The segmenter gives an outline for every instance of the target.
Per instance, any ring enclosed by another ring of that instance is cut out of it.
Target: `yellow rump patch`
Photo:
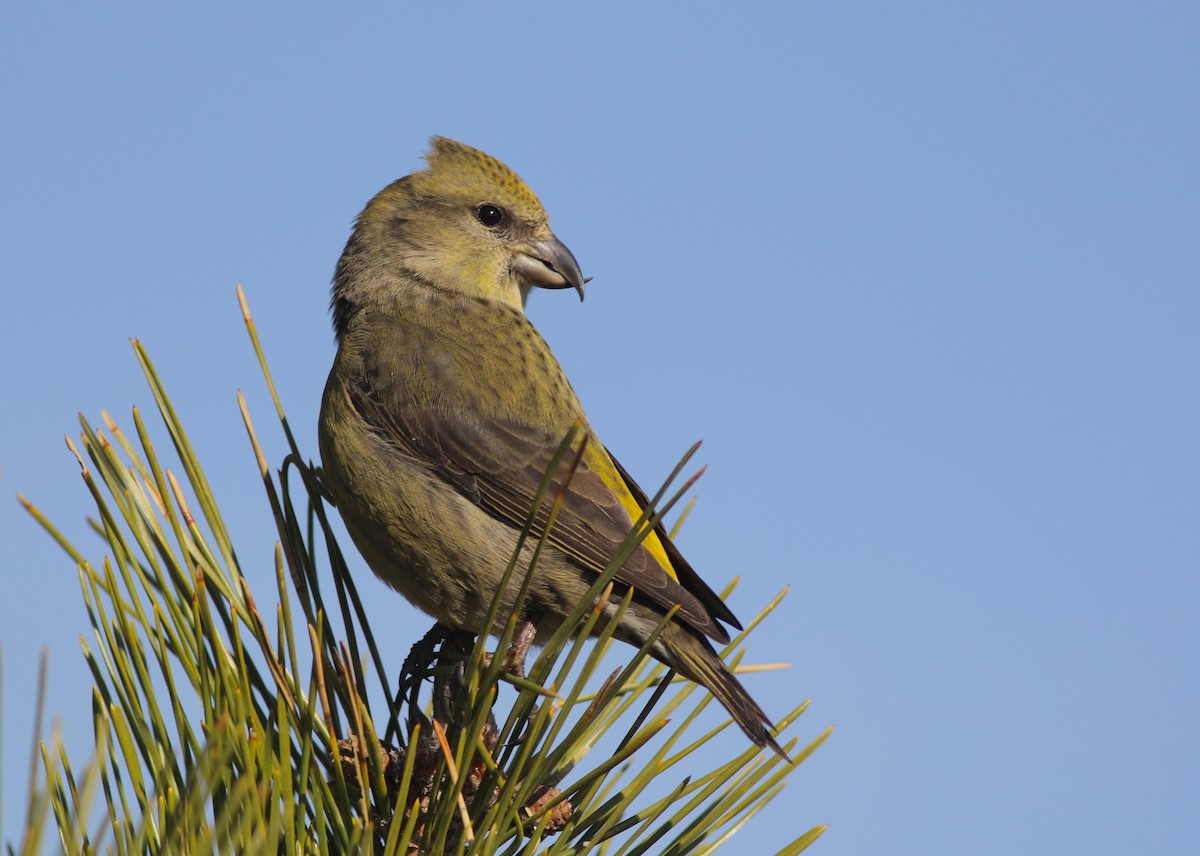
[[[586,466],[599,476],[620,501],[632,521],[636,522],[644,510],[630,491],[611,458],[600,442],[594,439],[586,445],[583,458]],[[641,544],[646,548],[667,575],[678,583],[678,578],[657,533],[651,530]]]

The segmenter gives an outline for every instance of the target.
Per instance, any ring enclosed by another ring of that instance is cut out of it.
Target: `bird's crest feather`
[[[413,190],[422,195],[446,199],[461,199],[472,202],[491,202],[511,208],[524,217],[536,220],[545,218],[544,210],[538,198],[523,180],[509,167],[490,155],[449,138],[434,136],[431,140],[431,148],[425,157],[430,169],[412,174]]]

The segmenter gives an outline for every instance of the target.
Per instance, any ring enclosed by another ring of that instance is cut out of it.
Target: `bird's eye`
[[[505,212],[499,207],[490,203],[486,203],[479,205],[476,209],[477,220],[490,229],[501,224],[505,216]]]

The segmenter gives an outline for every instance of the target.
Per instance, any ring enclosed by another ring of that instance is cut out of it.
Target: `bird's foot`
[[[512,642],[503,659],[503,669],[504,673],[520,678],[526,677],[525,666],[526,660],[537,633],[537,625],[533,620],[522,619],[518,625]],[[485,664],[485,668],[491,665],[493,655],[488,655]]]
[[[431,666],[435,660],[435,650],[447,637],[451,632],[449,628],[440,623],[435,623],[422,639],[413,645],[402,666],[398,681],[398,699],[409,699],[411,705],[415,707],[420,684],[428,675]]]

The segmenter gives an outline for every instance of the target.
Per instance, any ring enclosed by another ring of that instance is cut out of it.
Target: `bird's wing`
[[[715,618],[740,630],[743,626],[718,594],[709,587],[685,559],[660,524],[656,531],[670,563],[680,584],[698,598]],[[605,449],[604,453],[612,464],[636,505],[641,509],[651,504],[645,493],[615,457]]]
[[[540,485],[563,438],[520,423],[495,419],[479,420],[453,416],[439,409],[402,408],[366,383],[350,391],[357,412],[386,442],[405,455],[425,460],[439,476],[488,513],[517,529],[524,526]],[[563,494],[563,501],[547,540],[582,566],[598,574],[611,562],[634,524],[625,507],[644,507],[646,497],[598,442],[592,440]],[[677,617],[702,634],[724,644],[730,638],[718,619],[740,627],[732,613],[681,557],[660,524],[650,536],[659,545],[643,542],[613,578],[664,610],[679,606]],[[534,536],[544,533],[549,501],[543,503],[533,527]],[[563,461],[548,497],[556,496],[571,464]],[[605,468],[619,474],[611,485],[602,477]]]

